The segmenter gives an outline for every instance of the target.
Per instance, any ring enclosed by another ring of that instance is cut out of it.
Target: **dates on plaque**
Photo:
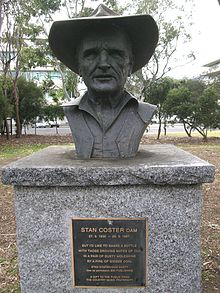
[[[145,287],[147,280],[147,271],[146,267],[147,259],[147,224],[146,219],[121,219],[117,218],[91,219],[84,218],[82,219],[72,219],[72,244],[73,266],[73,286],[76,287],[136,287]]]

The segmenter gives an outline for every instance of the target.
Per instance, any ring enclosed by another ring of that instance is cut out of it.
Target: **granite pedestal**
[[[131,293],[135,292],[168,293],[201,293],[200,224],[202,201],[202,183],[214,181],[214,166],[186,152],[171,145],[149,145],[141,148],[136,158],[121,160],[78,160],[70,147],[55,146],[47,148],[41,151],[7,166],[3,171],[2,175],[4,183],[14,185],[17,229],[17,241],[22,293],[28,293],[78,293],[88,292],[95,293],[124,292]],[[149,227],[148,234],[148,249],[147,274],[148,284],[146,288],[102,288],[84,289],[72,287],[72,276],[70,224],[71,218],[147,218]]]

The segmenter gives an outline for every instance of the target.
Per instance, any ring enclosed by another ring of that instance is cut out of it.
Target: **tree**
[[[13,1],[4,1],[3,9],[5,22],[1,40],[1,59],[3,67],[3,71],[5,76],[11,76],[13,81],[13,92],[15,105],[16,133],[17,137],[20,137],[21,133],[20,117],[19,116],[20,100],[18,90],[18,79],[21,74],[22,62],[22,52],[25,47],[30,46],[35,40],[37,35],[40,33],[41,29],[36,23],[31,22],[34,11],[34,5],[41,1],[37,1],[30,2],[23,0],[15,0]]]
[[[159,124],[157,138],[158,140],[160,137],[162,125],[164,121],[165,129],[166,132],[167,114],[167,113],[164,107],[164,104],[166,100],[168,94],[170,90],[176,86],[177,83],[178,82],[170,78],[166,77],[165,77],[151,84],[151,85],[148,89],[148,91],[145,91],[145,100],[150,103],[157,105],[157,111],[156,116],[158,119]]]
[[[55,121],[56,123],[56,131],[58,134],[57,124],[58,126],[57,120],[59,119],[63,120],[64,118],[64,112],[62,106],[58,104],[49,104],[51,105],[46,105],[44,108],[44,118],[48,121]]]
[[[167,96],[166,100],[164,104],[164,108],[167,114],[171,117],[175,115],[177,120],[183,124],[186,132],[188,136],[191,136],[192,131],[195,130],[201,134],[205,140],[207,137],[207,131],[210,129],[220,128],[220,113],[219,96],[214,86],[209,86],[203,90],[202,94],[195,96],[191,90],[185,86],[181,85],[180,87],[176,88],[170,90]]]
[[[19,78],[17,86],[18,86],[18,90],[20,99],[19,110],[19,114],[21,127],[27,125],[32,122],[36,120],[36,117],[44,115],[43,114],[43,109],[46,103],[43,93],[40,87],[38,87],[35,83],[31,81],[27,81],[23,78]]]
[[[204,90],[206,89],[207,85],[202,79],[196,78],[192,78],[194,79],[186,79],[180,80],[180,85],[185,86],[190,91],[192,95],[192,99],[196,100],[198,97],[202,95]]]
[[[12,107],[7,98],[3,93],[2,89],[0,89],[0,133],[3,134],[5,133],[5,127],[7,130],[7,117],[9,117],[10,116],[12,111]],[[9,131],[6,131],[7,137],[8,139],[9,137]]]
[[[7,139],[9,139],[9,129],[7,117],[11,117],[12,113],[13,106],[12,103],[13,85],[12,80],[13,79],[9,78],[4,74],[0,76],[0,93],[1,97],[0,108],[1,115],[0,113],[1,118],[0,119],[0,123],[1,133],[3,134],[6,132]]]
[[[165,102],[164,107],[169,117],[174,117],[174,123],[179,122],[183,123],[184,128],[187,135],[191,138],[191,134],[194,129],[192,120],[189,124],[189,117],[191,117],[195,111],[195,105],[198,98],[202,95],[204,90],[206,87],[205,83],[201,80],[197,79],[185,79],[180,81],[176,88],[171,90],[168,94]]]
[[[173,122],[178,122],[183,123],[184,128],[186,133],[189,137],[191,137],[191,133],[194,128],[193,125],[193,113],[195,113],[195,104],[193,101],[191,92],[186,86],[182,85],[176,88],[170,89],[166,97],[166,101],[164,103],[164,109],[167,114],[168,117],[175,117]]]
[[[3,70],[6,75],[13,77],[13,90],[16,113],[16,123],[17,127],[16,134],[18,138],[21,133],[21,127],[19,123],[20,119],[19,115],[20,101],[17,84],[19,78],[22,74],[22,71],[26,69],[31,69],[37,66],[43,66],[49,63],[51,59],[47,40],[43,34],[43,28],[39,21],[39,17],[43,17],[46,25],[48,26],[49,16],[59,10],[65,1],[57,0],[52,1],[50,0],[35,0],[31,1],[19,0],[7,0],[5,1],[1,1],[1,9],[4,22],[1,40],[1,50],[2,54],[1,59],[3,66]]]
[[[157,23],[159,28],[159,41],[155,52],[149,63],[135,75],[130,80],[130,87],[131,87],[138,83],[138,88],[136,88],[136,93],[142,101],[144,98],[144,94],[153,82],[157,81],[162,78],[174,67],[183,65],[182,61],[178,60],[178,45],[188,42],[190,40],[190,36],[187,30],[187,26],[189,26],[191,21],[190,22],[191,10],[190,12],[187,6],[193,3],[193,0],[185,1],[184,5],[178,6],[174,0],[132,0],[132,6],[134,11],[138,14],[144,14],[144,13],[152,15]],[[181,60],[184,60],[183,64],[190,62],[195,59],[193,52],[185,50],[182,54]]]
[[[213,129],[220,128],[220,111],[219,98],[220,98],[215,87],[213,86],[209,86],[209,87],[205,89],[202,95],[197,99],[195,117],[194,128],[202,135],[205,140],[207,139],[207,132],[209,129]]]

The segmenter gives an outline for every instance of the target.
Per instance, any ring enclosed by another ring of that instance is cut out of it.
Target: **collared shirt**
[[[137,101],[135,98],[126,92],[124,92],[123,96],[117,101],[115,102],[113,106],[109,105],[108,105],[102,101],[93,101],[93,100],[89,98],[88,93],[85,94],[79,104],[79,109],[84,111],[90,114],[97,122],[105,133],[108,129],[117,118],[122,110],[129,101],[132,100]]]
[[[91,158],[115,158],[132,157],[136,155],[141,138],[156,108],[155,106],[150,104],[139,102],[133,96],[126,92],[125,93],[123,99],[120,100],[116,107],[112,107],[112,111],[105,112],[106,108],[101,105],[95,104],[89,99],[86,94],[81,98],[72,101],[65,105],[64,106],[64,111],[68,120],[74,139],[77,153],[79,157],[84,159]]]
[[[93,136],[94,140],[92,153],[91,157],[102,158],[120,157],[120,155],[116,140],[119,135],[121,130],[128,118],[128,113],[130,113],[136,104],[136,109],[138,104],[136,99],[130,95],[126,93],[122,97],[117,104],[112,107],[105,107],[108,105],[103,105],[103,103],[95,102],[90,99],[87,94],[81,99],[79,106],[79,110],[83,111],[83,116]]]

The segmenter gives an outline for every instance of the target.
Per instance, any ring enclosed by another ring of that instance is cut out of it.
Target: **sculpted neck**
[[[118,105],[123,99],[125,91],[123,89],[121,92],[113,93],[96,93],[89,91],[88,92],[88,98],[92,103],[102,105],[107,107],[109,106],[113,108],[117,107]]]

